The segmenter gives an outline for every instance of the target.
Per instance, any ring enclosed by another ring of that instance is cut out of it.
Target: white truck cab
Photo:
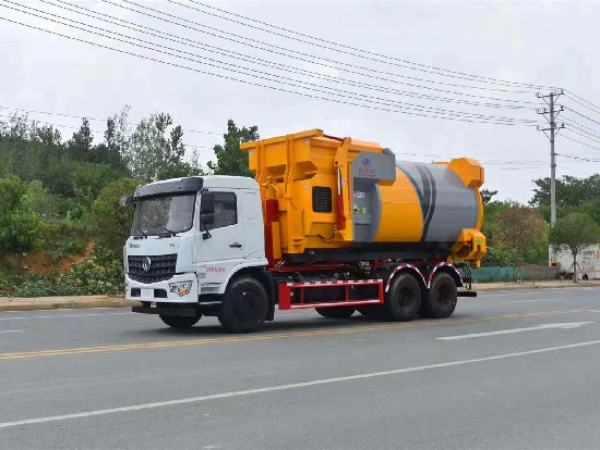
[[[161,307],[172,305],[198,304],[200,297],[210,299],[217,295],[223,295],[232,277],[246,269],[262,269],[268,264],[265,255],[262,210],[259,187],[256,181],[247,177],[209,176],[166,180],[138,187],[133,197],[123,203],[136,203],[131,235],[124,246],[124,255],[126,278],[126,299],[140,301],[148,307],[150,303],[158,303],[157,315]]]

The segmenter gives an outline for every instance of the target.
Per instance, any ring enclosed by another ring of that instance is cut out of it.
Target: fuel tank
[[[396,160],[394,153],[372,142],[326,136],[320,129],[243,144],[241,150],[249,152],[249,168],[261,186],[268,248],[272,248],[272,259],[296,262],[315,261],[365,261],[387,259],[438,259],[467,261],[477,265],[485,253],[485,238],[482,234],[483,206],[479,190],[484,180],[484,170],[478,162],[467,158],[457,158],[448,162],[422,163]]]

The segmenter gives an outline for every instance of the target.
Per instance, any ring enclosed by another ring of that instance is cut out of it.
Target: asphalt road
[[[600,443],[600,288],[573,288],[567,289],[483,292],[478,299],[461,299],[454,317],[444,320],[420,320],[408,323],[382,323],[364,319],[359,315],[344,321],[325,319],[310,311],[282,313],[260,333],[242,336],[225,334],[213,318],[204,318],[191,331],[177,332],[164,327],[157,317],[133,314],[121,309],[0,313],[0,449],[381,449],[598,449]]]

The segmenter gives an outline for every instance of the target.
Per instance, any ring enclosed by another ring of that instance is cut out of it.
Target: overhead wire
[[[590,106],[586,107],[590,109],[592,109],[593,108],[597,110],[596,112],[600,113],[600,106],[595,104],[592,102],[574,93],[574,92],[567,89],[563,89],[565,95],[569,95]],[[573,100],[572,97],[571,100]]]
[[[592,149],[600,151],[600,147],[596,147],[579,140],[573,138],[569,136],[563,135],[562,137]]]
[[[513,122],[519,124],[533,124],[537,121],[522,119],[516,119],[509,117],[489,116],[476,113],[437,108],[411,103],[395,101],[380,97],[375,97],[360,93],[334,88],[266,72],[229,63],[225,63],[211,58],[198,56],[190,52],[185,51],[142,39],[129,36],[62,16],[19,4],[8,0],[1,0],[6,3],[15,4],[19,6],[55,18],[51,19],[24,10],[20,12],[73,28],[128,44],[170,55],[177,58],[188,60],[215,68],[254,77],[259,79],[282,84],[298,88],[298,84],[310,86],[311,90],[323,93],[327,95],[338,95],[355,100],[381,105],[399,107],[403,109],[441,114],[449,114],[482,120]],[[96,30],[100,30],[101,32],[92,31],[75,25],[66,24],[59,20],[64,20]],[[142,45],[122,39],[121,38],[142,42],[147,45]],[[148,47],[147,44],[167,51],[163,51]],[[180,56],[172,53],[173,51],[189,56]],[[104,34],[102,32],[115,35],[119,38]],[[213,61],[211,63],[203,62],[203,60]],[[252,72],[250,74],[241,72],[242,71]],[[227,67],[219,67],[216,63]],[[228,69],[229,65],[235,69]],[[333,91],[335,94],[326,91]]]
[[[568,155],[560,153],[556,153],[557,156],[561,156],[566,158],[584,162],[600,162],[600,159],[594,159],[576,156],[572,155]]]
[[[578,135],[592,141],[596,142],[600,142],[600,134],[591,133],[574,126],[569,126],[564,128],[570,132]],[[567,125],[569,125],[568,122]]]
[[[361,70],[368,72],[363,73],[347,68],[341,69],[334,65],[322,63],[323,59],[310,55],[314,58],[317,58],[317,61],[300,57],[295,53],[286,54],[278,51],[250,44],[245,42],[208,32],[192,26],[187,25],[142,11],[127,7],[107,0],[102,0],[105,2],[123,9],[137,13],[163,22],[172,24],[183,28],[244,45],[254,49],[258,49],[262,51],[319,66],[343,71],[357,75],[364,76],[368,76],[369,78],[396,84],[400,84],[412,87],[450,94],[496,101],[502,101],[510,103],[517,103],[539,105],[539,102],[531,102],[522,100],[506,99],[484,96],[457,91],[453,91],[395,80],[374,75],[372,69],[364,67],[356,66]],[[143,6],[139,8],[145,8],[187,23],[193,23],[201,26],[205,25],[182,18]],[[394,76],[433,83],[437,83],[435,81],[412,77],[403,76],[396,74],[390,74]],[[333,63],[344,66],[348,66],[347,64],[333,61]],[[452,85],[458,87],[470,87],[461,85]],[[294,51],[285,49],[289,52]]]
[[[595,120],[588,116],[582,113],[567,106],[564,106],[563,104],[564,109],[572,112],[589,121],[597,124],[600,125],[600,122]]]
[[[228,32],[218,28],[210,26],[191,20],[146,6],[129,0],[121,0],[120,4],[109,0],[101,0],[104,2],[116,6],[120,8],[142,14],[144,13],[139,10],[151,11],[186,23],[190,23],[214,31],[208,32],[196,29],[196,31],[210,35],[221,39],[225,39],[243,45],[267,51],[264,47],[248,44],[247,41],[277,49],[288,53],[278,53],[283,56],[288,57],[300,55],[319,61],[326,61],[344,67],[350,67],[359,69],[365,72],[363,75],[372,76],[373,73],[378,73],[390,76],[436,84],[473,89],[519,94],[531,94],[530,90],[515,90],[476,86],[464,85],[403,75],[396,73],[383,71],[370,67],[361,66],[348,63],[341,62],[299,51],[290,49],[266,42]],[[122,3],[133,5],[138,9],[125,6]],[[221,33],[227,36],[222,36],[213,32]]]
[[[461,72],[405,60],[384,54],[358,48],[332,41],[312,36],[235,13],[195,0],[187,0],[191,3],[235,17],[285,32],[282,33],[246,23],[203,10],[172,0],[166,0],[171,3],[240,25],[277,36],[325,49],[342,53],[346,55],[360,57],[372,61],[381,62],[411,70],[462,79],[473,79],[480,83],[500,84],[510,86],[527,87],[533,89],[550,89],[549,87],[511,81]],[[287,35],[285,33],[313,40],[313,42]],[[333,45],[333,48],[323,44]],[[344,49],[352,50],[352,52],[345,51]]]
[[[600,110],[596,110],[595,108],[589,106],[582,102],[577,100],[573,97],[572,97],[568,94],[564,93],[565,97],[572,101],[597,114],[600,114]]]
[[[596,143],[600,143],[600,138],[596,138],[592,136],[589,136],[589,133],[583,133],[578,130],[571,128],[565,128],[566,132],[574,134],[578,136],[589,140]]]
[[[166,32],[92,10],[79,5],[75,5],[62,0],[53,0],[54,2],[46,0],[39,0],[55,7],[67,10],[95,20],[105,21],[115,25],[190,47],[198,48],[230,58],[240,60],[254,64],[261,63],[270,67],[299,74],[305,74],[311,77],[356,87],[403,96],[442,102],[464,104],[470,106],[504,109],[528,109],[528,105],[540,106],[540,102],[534,102],[470,95],[476,98],[510,103],[510,104],[478,102],[461,99],[429,95],[413,91],[408,91],[375,85],[345,78],[333,76],[267,60],[250,55],[207,44],[196,40],[182,37]],[[439,90],[457,95],[464,95],[460,92]]]
[[[91,121],[98,121],[105,122],[110,118],[104,119],[93,117],[53,112],[36,110],[32,110],[7,106],[0,105],[0,112],[3,109],[28,113],[47,115],[60,117],[82,119],[87,119]],[[221,133],[214,132],[210,131],[206,131],[190,129],[186,129],[186,132],[200,134],[216,135],[220,135]],[[136,125],[135,123],[131,122],[126,122],[125,125]]]
[[[580,123],[569,118],[564,118],[561,120],[564,120],[567,124],[571,124],[573,126],[592,133],[600,133],[600,130],[596,130],[592,128],[586,126]]]
[[[535,126],[535,123],[514,123],[503,121],[494,122],[490,120],[484,121],[446,115],[435,115],[418,113],[379,107],[362,103],[358,103],[326,97],[318,96],[297,91],[262,84],[225,75],[201,70],[196,68],[154,58],[90,41],[32,25],[28,24],[4,17],[0,17],[0,19],[6,21],[24,26],[29,28],[67,38],[72,40],[115,51],[124,54],[175,67],[193,71],[198,73],[202,73],[247,84],[295,94],[302,96],[330,101],[337,103],[390,112],[394,112],[408,115],[458,121],[477,123],[483,123],[499,125],[512,125]],[[149,48],[150,50],[165,54],[172,56],[177,56],[157,49]],[[23,12],[15,8],[5,5],[0,5],[1,6]],[[138,44],[137,47],[148,48]],[[38,16],[30,13],[24,12],[26,14]]]
[[[30,124],[34,124],[37,129],[39,125],[52,127],[53,128],[63,128],[75,130],[80,130],[82,126],[76,126],[61,124],[40,120],[31,119],[27,118]],[[194,144],[184,143],[184,147],[196,149],[202,152],[213,152],[213,148],[211,147],[196,145]],[[105,132],[97,130],[90,128],[90,132],[94,134],[104,136]],[[13,115],[0,112],[0,118],[11,118]],[[78,117],[80,116],[75,116],[63,115],[66,117]],[[184,129],[184,133],[190,130]],[[62,115],[61,113],[56,115]],[[3,123],[1,119],[0,123]]]
[[[485,84],[498,84],[509,86],[526,87],[532,89],[549,89],[549,87],[496,79],[472,74],[440,68],[434,66],[412,62],[382,54],[365,50],[310,36],[281,27],[273,25],[244,16],[237,14],[194,0],[188,0],[189,2],[224,13],[279,30],[284,31],[283,33],[267,29],[216,14],[188,5],[172,0],[166,0],[170,3],[240,25],[288,39],[324,49],[334,51],[349,56],[360,57],[370,61],[381,62],[390,65],[417,71],[454,78],[472,80]],[[284,34],[286,33],[318,41],[313,42]],[[333,45],[338,48],[331,47],[323,44]],[[354,53],[350,52],[344,49],[352,50]]]

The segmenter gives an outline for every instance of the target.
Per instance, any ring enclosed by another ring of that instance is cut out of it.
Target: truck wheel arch
[[[444,263],[438,263],[433,269],[430,273],[428,278],[427,287],[428,289],[431,288],[436,273],[446,273],[450,275],[454,280],[457,287],[463,287],[463,282],[462,278],[455,267],[448,263],[442,262]]]
[[[425,278],[419,268],[414,265],[410,264],[400,264],[394,268],[388,277],[386,281],[385,290],[386,293],[389,292],[392,283],[395,278],[403,273],[411,273],[418,281],[422,290],[424,290],[427,288],[427,284]]]

